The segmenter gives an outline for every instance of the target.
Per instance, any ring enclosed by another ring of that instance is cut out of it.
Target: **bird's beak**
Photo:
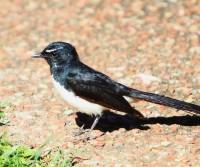
[[[41,52],[39,52],[34,54],[33,53],[32,58],[43,58],[43,54],[42,56]]]

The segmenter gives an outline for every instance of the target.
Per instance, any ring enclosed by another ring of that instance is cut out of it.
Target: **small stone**
[[[163,141],[162,143],[161,141],[161,146],[167,147],[173,143],[169,141]]]
[[[68,110],[70,109],[64,111],[65,116],[66,115],[69,116],[73,114],[75,112],[72,110]]]

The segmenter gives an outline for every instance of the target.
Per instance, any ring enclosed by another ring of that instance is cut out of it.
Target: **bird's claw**
[[[91,129],[84,129],[84,125],[82,125],[78,131],[79,132],[75,132],[74,134],[75,138],[77,136],[79,136],[86,133],[91,132]]]

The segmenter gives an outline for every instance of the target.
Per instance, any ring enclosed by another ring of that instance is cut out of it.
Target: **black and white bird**
[[[79,56],[74,46],[69,43],[61,42],[53,42],[46,47],[43,51],[33,56],[35,58],[44,58],[47,62],[49,64],[53,83],[58,92],[67,103],[76,108],[81,112],[91,115],[95,115],[96,118],[91,127],[91,131],[95,127],[104,110],[111,109],[127,113],[132,115],[137,118],[143,118],[143,115],[132,107],[126,99],[128,97],[143,100],[154,103],[171,107],[176,109],[188,111],[196,114],[200,114],[200,106],[182,101],[156,94],[142,91],[131,88],[121,84],[113,80],[109,77],[104,74],[93,69],[89,67],[80,61]]]

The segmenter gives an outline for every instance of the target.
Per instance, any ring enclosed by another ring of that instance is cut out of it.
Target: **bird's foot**
[[[90,140],[91,140],[90,136],[90,132],[93,130],[89,129],[84,129],[84,125],[82,126],[80,126],[82,127],[78,130],[79,131],[74,133],[74,137],[78,137],[82,135],[84,136],[82,137],[80,137],[79,140],[81,140],[85,142],[89,141]]]
[[[104,135],[106,133],[101,133],[101,134],[96,136],[95,134],[95,137],[92,133],[91,135],[92,129],[84,129],[84,124],[79,130],[79,131],[74,133],[74,137],[79,137],[80,138],[77,140],[80,140],[84,142],[89,142],[87,141],[93,140],[99,137]],[[82,136],[80,135],[84,135]],[[78,136],[80,136],[82,137],[80,137]]]
[[[84,129],[84,125],[82,125],[77,132],[74,133],[75,138],[76,137],[91,131],[91,129]]]
[[[97,115],[90,129],[84,129],[84,125],[82,125],[82,127],[78,130],[80,131],[76,132],[74,136],[76,137],[77,136],[81,136],[79,135],[85,134],[84,138],[82,139],[85,141],[91,140],[97,138],[95,137],[91,137],[91,133],[93,129],[94,129],[98,122],[101,116],[98,115],[98,117]]]
[[[84,126],[82,126],[79,130],[79,131],[74,133],[74,137],[78,137],[81,136],[80,138],[78,139],[84,141],[85,142],[90,141],[88,140],[92,140],[91,139],[90,135],[91,129],[83,129]],[[84,135],[82,136],[80,135]]]

